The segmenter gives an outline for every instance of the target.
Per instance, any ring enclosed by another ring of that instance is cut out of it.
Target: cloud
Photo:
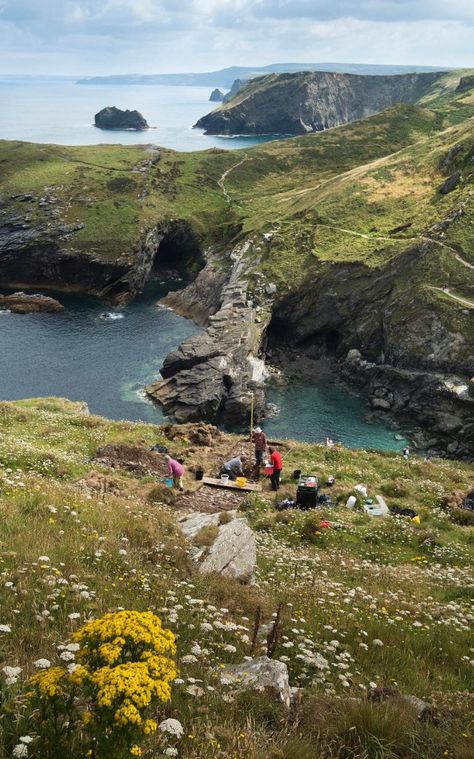
[[[280,61],[331,61],[472,65],[472,43],[474,28],[474,2],[468,0],[340,0],[0,0],[1,70],[15,72],[19,60],[32,61],[45,73],[63,69],[68,73],[110,73],[128,71],[156,72],[211,69],[234,64],[258,65]]]

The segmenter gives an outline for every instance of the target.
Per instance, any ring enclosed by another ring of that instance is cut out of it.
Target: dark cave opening
[[[153,266],[154,272],[177,272],[179,276],[188,281],[194,280],[200,270],[204,267],[205,263],[201,240],[189,223],[181,220],[169,222],[162,230],[163,235],[158,245],[154,259]]]

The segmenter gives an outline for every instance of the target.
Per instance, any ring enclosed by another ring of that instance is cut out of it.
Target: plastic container
[[[242,488],[246,486],[247,482],[247,478],[242,476],[238,476],[240,477],[237,477],[235,483],[237,486]]]
[[[173,478],[167,478],[165,481],[165,483],[166,487],[171,488],[173,487]]]
[[[222,474],[220,478],[222,483],[223,484],[227,484],[229,480],[229,475],[225,474]]]
[[[265,466],[265,470],[264,471],[266,476],[270,476],[273,475],[273,468],[274,467],[266,465],[268,466]]]
[[[201,481],[203,478],[204,474],[204,470],[202,469],[197,469],[195,472],[195,477],[196,481]]]
[[[347,500],[346,505],[347,508],[354,508],[357,502],[357,498],[355,496],[351,495]]]

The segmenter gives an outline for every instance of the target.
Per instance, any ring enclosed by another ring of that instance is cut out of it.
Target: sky
[[[0,74],[87,75],[117,73],[158,73],[214,70],[232,65],[254,66],[280,62],[336,62],[455,66],[474,66],[474,0],[0,0]]]

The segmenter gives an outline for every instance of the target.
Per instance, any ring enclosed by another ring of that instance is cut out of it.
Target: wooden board
[[[245,492],[261,492],[261,484],[253,483],[248,483],[244,486],[240,487],[234,483],[236,482],[230,480],[224,484],[220,478],[203,477],[202,481],[203,485],[214,487],[218,487]]]

